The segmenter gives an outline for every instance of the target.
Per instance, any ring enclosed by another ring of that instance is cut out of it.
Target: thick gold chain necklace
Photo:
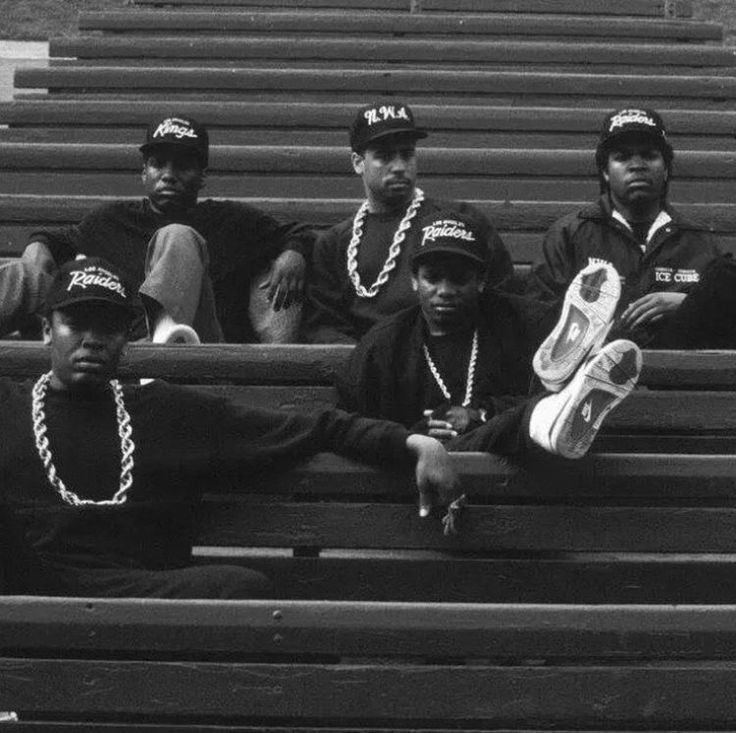
[[[52,372],[48,372],[40,377],[35,384],[32,391],[32,419],[36,448],[46,471],[48,481],[64,502],[73,506],[104,506],[119,505],[125,503],[128,491],[132,485],[132,476],[135,445],[132,439],[132,428],[129,414],[125,407],[122,387],[117,379],[109,382],[115,400],[118,431],[121,444],[121,468],[119,489],[111,499],[98,501],[82,499],[75,493],[67,488],[57,473],[46,432],[45,398]]]

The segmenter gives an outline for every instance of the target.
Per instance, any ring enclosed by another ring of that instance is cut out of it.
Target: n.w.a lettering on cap
[[[373,142],[386,136],[398,134],[407,134],[416,139],[421,139],[427,137],[427,132],[416,126],[413,113],[407,104],[395,101],[371,103],[360,108],[350,128],[350,144],[353,151],[361,153]]]
[[[89,301],[96,301],[117,306],[127,310],[132,314],[138,310],[139,302],[117,268],[102,258],[87,258],[67,262],[59,268],[46,298],[46,311],[55,310],[78,303]]]
[[[486,244],[479,235],[471,221],[454,214],[448,215],[436,214],[423,220],[420,225],[421,237],[412,254],[412,259],[416,260],[437,253],[451,254],[461,256],[486,266],[488,262],[488,253]]]
[[[207,131],[205,127],[192,118],[181,115],[173,115],[153,120],[149,125],[146,132],[146,139],[140,149],[145,155],[160,146],[174,146],[194,151],[198,156],[204,168],[208,163],[208,152],[209,144]]]

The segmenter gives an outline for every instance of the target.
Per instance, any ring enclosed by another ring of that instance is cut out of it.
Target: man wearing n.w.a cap
[[[32,232],[21,264],[32,274],[52,273],[60,263],[78,256],[102,256],[120,268],[142,297],[150,336],[156,341],[251,342],[259,340],[249,314],[250,288],[255,275],[273,263],[270,278],[265,278],[264,289],[277,309],[299,300],[303,289],[306,263],[313,237],[307,227],[280,223],[263,211],[236,201],[197,200],[204,185],[209,158],[209,136],[205,127],[186,114],[172,114],[155,119],[147,128],[142,154],[141,179],[146,195],[143,199],[118,201],[93,208],[76,227]],[[0,307],[0,327],[13,305],[6,300]],[[28,307],[29,297],[23,303],[16,298],[15,309]],[[145,336],[146,329],[142,323],[134,335]]]
[[[619,340],[606,345],[581,367],[585,354],[577,353],[576,369],[554,387],[557,394],[540,393],[530,398],[532,383],[532,354],[551,324],[552,308],[486,287],[490,257],[481,232],[474,221],[453,211],[440,211],[418,223],[419,239],[411,257],[411,282],[416,304],[377,323],[358,343],[345,371],[336,382],[342,407],[370,417],[394,420],[444,442],[448,450],[490,451],[523,463],[552,455],[578,459],[586,453],[607,414],[631,391],[637,379],[642,360],[639,351],[631,341]]]
[[[529,293],[544,299],[561,299],[576,275],[588,266],[614,267],[620,278],[621,297],[611,330],[649,348],[678,348],[724,345],[723,338],[736,344],[729,326],[735,319],[716,306],[713,291],[724,291],[723,275],[730,282],[734,280],[720,265],[715,273],[711,265],[723,262],[717,243],[705,227],[682,216],[668,202],[668,189],[672,174],[674,154],[662,117],[651,109],[631,107],[614,111],[604,118],[595,155],[600,185],[600,200],[556,221],[544,237],[542,264],[534,271]],[[583,322],[595,316],[587,310],[594,308],[582,293],[564,303],[560,321],[574,325],[574,332],[561,328],[558,335],[565,343],[584,338]],[[605,269],[591,270],[591,279],[605,278]],[[548,352],[555,350],[555,342],[548,343]],[[571,312],[579,307],[578,315],[572,319]],[[725,292],[735,288],[725,283]]]
[[[418,239],[417,220],[441,209],[451,208],[478,221],[491,266],[489,271],[495,285],[512,274],[511,260],[503,243],[486,217],[468,204],[436,200],[425,195],[417,185],[417,141],[427,137],[427,132],[416,125],[413,113],[407,104],[392,100],[365,105],[358,110],[349,131],[352,167],[362,180],[366,198],[354,216],[332,227],[318,238],[311,262],[304,322],[304,340],[314,343],[354,343],[378,320],[412,304],[414,300],[411,289],[410,254]]]

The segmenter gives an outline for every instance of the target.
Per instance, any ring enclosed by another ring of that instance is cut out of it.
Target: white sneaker
[[[200,340],[195,330],[186,324],[172,322],[165,324],[160,324],[156,329],[152,338],[152,343],[156,343],[170,345],[195,344],[199,344]]]
[[[633,342],[626,340],[617,340],[606,345],[577,372],[571,382],[559,393],[543,398],[535,407],[530,420],[530,436],[534,442],[551,453],[573,459],[580,458],[586,454],[605,418],[632,390],[636,384],[643,363],[640,349]]]
[[[200,340],[195,330],[186,324],[179,324],[170,319],[165,322],[161,320],[155,330],[151,342],[154,343],[168,345],[176,345],[199,344]],[[152,378],[140,378],[140,385],[144,386],[154,381]]]
[[[611,325],[621,291],[620,278],[615,268],[608,264],[590,264],[577,274],[568,288],[558,323],[536,352],[532,362],[534,370],[547,390],[557,392],[563,387],[586,357],[597,350],[605,339]]]

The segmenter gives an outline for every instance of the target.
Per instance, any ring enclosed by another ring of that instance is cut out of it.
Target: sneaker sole
[[[536,352],[533,361],[534,371],[548,390],[558,392],[571,377],[587,355],[602,344],[608,332],[620,295],[620,280],[614,268],[603,265],[586,267],[575,277],[566,294],[560,319],[553,330]]]
[[[623,339],[610,343],[584,367],[578,384],[573,381],[569,386],[571,393],[570,399],[562,409],[550,432],[550,442],[555,452],[567,458],[577,459],[586,454],[606,417],[633,389],[637,382],[642,366],[641,352],[634,343]]]

